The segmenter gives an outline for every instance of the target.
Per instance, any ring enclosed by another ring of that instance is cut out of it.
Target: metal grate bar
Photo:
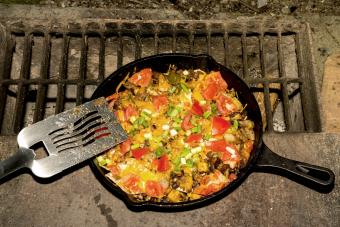
[[[105,76],[105,37],[102,35],[100,35],[100,41],[99,58],[99,73],[98,77],[99,81],[103,81]]]
[[[159,37],[157,32],[155,32],[154,37],[154,52],[155,54],[159,54]]]
[[[63,34],[63,39],[62,52],[59,70],[59,77],[60,79],[56,81],[58,85],[57,88],[57,95],[55,112],[56,114],[61,112],[64,110],[65,90],[65,86],[67,74],[68,60],[68,54],[69,50],[70,38],[67,34]]]
[[[320,121],[321,123],[320,115],[318,111],[318,107],[315,87],[314,78],[312,78],[313,72],[312,67],[306,67],[306,59],[309,59],[310,50],[309,45],[305,40],[309,37],[302,37],[302,34],[296,32],[295,38],[296,48],[296,52],[298,68],[298,74],[300,78],[304,81],[304,83],[300,83],[301,91],[302,110],[303,110],[305,125],[307,131],[310,132],[321,131],[321,126]],[[304,50],[301,49],[305,46]],[[304,46],[302,43],[304,40]]]
[[[175,27],[173,27],[174,31],[173,29],[172,40],[172,53],[176,53],[177,51],[177,38],[176,34]]]
[[[86,77],[87,61],[87,56],[88,40],[87,35],[82,34],[81,51],[80,59],[79,74],[79,81],[77,85],[77,90],[76,105],[79,105],[83,103],[84,97],[84,81]]]
[[[247,50],[246,33],[242,33],[241,37],[242,53],[243,70],[243,78],[248,78],[248,62],[247,58],[248,58]]]
[[[41,63],[40,79],[47,79],[48,77],[50,63],[51,43],[50,36],[49,34],[45,34],[45,35],[42,58]],[[44,108],[45,100],[47,89],[45,85],[39,83],[38,87],[37,96],[34,115],[33,118],[33,122],[36,122],[43,119],[44,113]]]
[[[188,38],[189,42],[189,54],[192,54],[193,53],[194,43],[194,33],[191,31],[189,34]]]
[[[0,79],[3,80],[8,79],[10,76],[12,62],[13,56],[13,50],[15,46],[15,42],[10,34],[7,34],[6,39],[7,39],[5,43],[4,49],[5,51],[4,56],[4,60],[1,62],[4,64],[0,66],[0,69],[4,69],[0,71]],[[0,127],[1,125],[2,126],[4,115],[6,104],[7,96],[7,92],[8,86],[5,84],[1,83],[0,86],[0,101],[1,99],[0,106]],[[0,128],[0,133],[1,131],[1,127]]]
[[[123,62],[123,43],[122,36],[121,32],[118,32],[118,36],[119,42],[118,40],[117,55],[117,68],[120,68],[122,66]]]
[[[25,112],[25,98],[27,90],[27,85],[26,85],[21,82],[18,83],[17,97],[15,105],[15,116],[13,121],[12,130],[13,132],[18,133],[20,130],[22,126],[23,121]],[[32,34],[30,33],[26,33],[25,36],[24,46],[23,53],[22,66],[21,64],[20,77],[22,79],[29,79],[31,63],[32,47]]]
[[[137,59],[141,58],[142,52],[142,43],[141,39],[140,34],[137,33],[135,36],[136,45],[135,54],[135,59]]]
[[[283,100],[284,112],[284,116],[286,124],[286,130],[289,131],[292,125],[292,123],[290,113],[289,99],[287,89],[287,83],[285,79],[281,85]],[[279,65],[278,63],[279,73],[279,74],[281,78],[286,78],[286,73],[284,69],[284,63],[282,47],[282,35],[280,31],[278,34],[277,42],[278,58]]]
[[[228,43],[229,37],[228,32],[225,32],[223,37],[224,51],[224,65],[228,67],[229,65],[229,47]]]
[[[273,119],[272,113],[270,101],[269,94],[269,84],[268,82],[264,82],[263,84],[264,88],[264,99],[265,109],[267,125],[267,129],[269,132],[273,132],[273,124],[272,117]]]
[[[211,55],[211,33],[209,28],[209,31],[207,33],[207,54],[210,55]]]

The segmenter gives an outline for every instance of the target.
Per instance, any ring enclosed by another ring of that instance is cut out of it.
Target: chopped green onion
[[[204,111],[203,117],[206,118],[206,119],[210,117],[212,113],[211,111],[206,111],[205,113]]]
[[[190,152],[190,149],[188,148],[184,148],[182,151],[180,156],[183,157],[187,156]]]
[[[180,85],[182,89],[185,93],[189,93],[190,91],[190,90],[185,83],[181,82]]]
[[[234,120],[233,123],[233,127],[236,131],[237,130],[239,126],[239,122],[236,120]]]
[[[171,94],[175,92],[176,91],[176,87],[174,86],[173,86],[169,89],[169,93],[171,93]]]
[[[158,158],[164,154],[165,153],[165,149],[162,147],[158,147],[155,151],[156,157]]]
[[[208,134],[204,135],[204,140],[208,140],[213,137],[211,136],[213,135]]]
[[[198,125],[194,127],[190,130],[194,133],[198,133],[201,132],[202,128],[201,125]]]
[[[193,163],[194,165],[193,160],[189,159],[187,160],[186,161],[186,166],[191,167],[189,168],[193,167]]]
[[[144,111],[142,113],[141,111],[141,116],[147,119],[148,119],[152,116],[150,114]]]
[[[211,103],[211,111],[213,115],[214,113],[214,116],[217,112],[217,107],[216,103]]]
[[[136,149],[140,147],[140,145],[138,144],[133,144],[132,146],[131,144],[131,149]]]

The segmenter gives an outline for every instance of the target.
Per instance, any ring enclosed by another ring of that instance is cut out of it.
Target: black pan
[[[334,186],[334,173],[330,170],[325,168],[287,159],[280,156],[271,151],[262,141],[262,122],[260,109],[255,98],[246,83],[235,74],[225,67],[218,63],[211,57],[207,55],[171,54],[162,54],[140,59],[126,65],[120,68],[103,81],[93,94],[92,99],[104,96],[108,96],[112,94],[118,85],[128,74],[131,75],[135,72],[145,68],[152,68],[152,70],[160,72],[166,72],[170,65],[175,65],[180,69],[201,69],[207,71],[220,71],[223,77],[228,84],[228,87],[233,88],[237,91],[239,98],[243,105],[247,104],[246,109],[248,117],[255,123],[255,140],[253,150],[246,168],[241,169],[236,180],[223,189],[209,196],[197,200],[172,204],[173,203],[136,202],[117,186],[105,177],[105,171],[97,165],[95,159],[91,161],[91,166],[97,177],[108,190],[123,200],[130,209],[135,210],[180,210],[200,207],[222,198],[232,192],[238,186],[242,183],[249,174],[255,171],[267,172],[282,175],[320,192],[330,192]]]

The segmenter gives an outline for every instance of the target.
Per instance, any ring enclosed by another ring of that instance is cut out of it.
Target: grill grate
[[[207,53],[213,56],[217,61],[226,66],[243,78],[251,88],[263,109],[262,113],[265,120],[266,131],[306,131],[311,132],[320,131],[320,119],[316,95],[310,47],[309,29],[307,24],[292,22],[277,22],[254,19],[246,20],[210,21],[132,21],[117,20],[105,21],[88,21],[80,23],[56,24],[26,24],[20,23],[6,24],[0,35],[0,76],[0,117],[1,135],[12,135],[17,133],[26,125],[40,120],[52,114],[82,103],[88,99],[97,85],[108,75],[119,67],[138,58],[165,52],[183,52],[195,54]]]

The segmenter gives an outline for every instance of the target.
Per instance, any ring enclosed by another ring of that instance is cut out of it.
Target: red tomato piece
[[[140,158],[141,160],[142,156],[149,152],[149,148],[145,147],[144,148],[140,148],[134,149],[130,152],[132,152],[132,156],[139,160]]]
[[[226,82],[223,78],[220,72],[218,71],[216,72],[214,72],[210,73],[210,74],[213,79],[217,84],[221,90],[223,90],[227,89],[228,86]]]
[[[193,134],[189,135],[186,141],[187,143],[192,144],[199,143],[202,139],[202,134]]]
[[[202,93],[203,97],[207,100],[211,100],[217,95],[218,91],[218,85],[214,82],[212,82],[208,84],[207,88],[202,91]]]
[[[168,170],[169,168],[170,170],[170,165],[169,160],[167,155],[163,155],[158,159],[157,166],[157,170],[160,172],[164,172]]]
[[[152,74],[152,69],[150,68],[146,68],[142,70],[138,72],[137,72],[130,77],[132,78],[129,78],[129,82],[130,82],[135,85],[143,87],[147,87],[149,84],[151,80]]]
[[[215,141],[210,141],[206,143],[206,148],[209,150],[216,152],[225,152],[226,150],[227,142],[224,140],[219,140]]]
[[[199,102],[195,100],[192,106],[191,112],[194,114],[199,115],[197,116],[202,116],[204,112],[203,108],[200,106]]]
[[[120,171],[121,170],[117,167],[119,166],[113,165],[112,166],[108,166],[108,167],[110,170],[112,175],[116,176],[119,175]]]
[[[165,191],[165,190],[162,186],[158,181],[149,180],[147,181],[146,182],[146,194],[152,197],[162,197]]]
[[[215,115],[212,120],[212,135],[221,135],[227,130],[231,127],[231,125],[230,121],[228,121],[220,117],[216,117]]]
[[[128,120],[130,120],[128,119],[132,116],[138,116],[138,111],[131,105],[129,105],[129,106],[125,108],[124,115],[125,113],[125,119]]]
[[[218,111],[224,115],[227,115],[235,111],[237,108],[233,102],[231,98],[221,95],[216,100]]]
[[[138,176],[134,175],[131,176],[122,182],[123,186],[133,193],[141,193],[142,191],[138,185],[140,181],[140,178]]]
[[[120,144],[120,151],[122,155],[123,153],[123,155],[129,151],[131,147],[131,138],[128,138],[127,140]]]
[[[228,180],[229,179],[231,181],[235,180],[236,178],[237,180],[237,175],[233,173],[229,174]]]
[[[168,98],[164,95],[160,95],[158,96],[154,96],[152,97],[153,101],[153,104],[156,108],[158,110],[162,107],[167,105],[168,103]]]
[[[188,130],[192,128],[193,128],[193,126],[191,122],[190,122],[192,115],[190,112],[189,114],[187,114],[184,118],[182,123],[181,126],[183,130]]]

